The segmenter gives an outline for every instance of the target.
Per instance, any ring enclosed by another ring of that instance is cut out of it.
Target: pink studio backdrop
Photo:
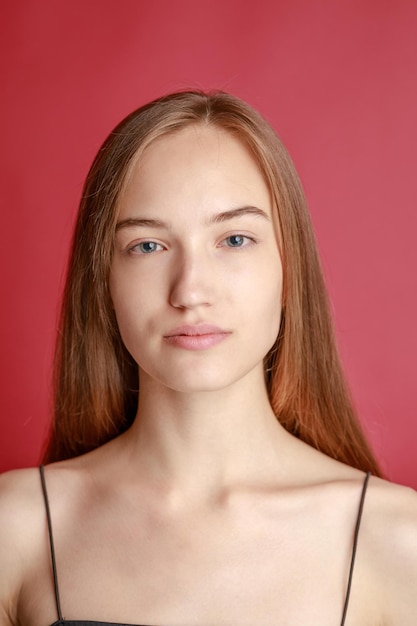
[[[273,124],[291,152],[303,180],[312,213],[333,305],[340,347],[361,419],[388,477],[417,488],[417,356],[417,206],[416,148],[417,144],[417,2],[404,0],[329,0],[213,1],[208,5],[193,0],[144,2],[137,0],[28,0],[4,4],[1,23],[2,189],[0,308],[2,409],[0,429],[0,470],[38,463],[50,413],[49,384],[57,311],[72,227],[84,176],[98,147],[111,128],[129,111],[163,93],[190,86],[225,89],[247,100]]]

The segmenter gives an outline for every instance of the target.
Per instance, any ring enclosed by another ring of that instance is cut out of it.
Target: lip
[[[201,323],[193,325],[182,325],[171,330],[163,337],[167,342],[173,346],[189,350],[203,350],[215,346],[230,336],[231,332],[223,329],[215,325],[206,323]]]

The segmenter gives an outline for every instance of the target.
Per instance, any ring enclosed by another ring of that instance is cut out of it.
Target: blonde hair
[[[336,348],[327,295],[310,218],[300,181],[288,153],[268,123],[245,102],[224,92],[185,91],[160,98],[136,110],[118,125],[100,148],[86,180],[74,235],[63,302],[55,359],[55,413],[45,459],[51,461],[79,455],[100,445],[127,429],[135,417],[138,397],[137,366],[122,343],[109,295],[108,282],[117,216],[117,203],[132,167],[149,144],[157,138],[194,124],[205,124],[224,129],[239,138],[251,152],[269,187],[276,207],[283,267],[283,297],[281,326],[275,345],[265,358],[267,385],[271,405],[278,419],[287,430],[324,453],[349,465],[380,475],[380,471],[356,417]]]

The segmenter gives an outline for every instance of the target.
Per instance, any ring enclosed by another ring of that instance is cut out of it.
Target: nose
[[[214,295],[213,289],[214,285],[214,269],[210,263],[207,254],[196,252],[184,251],[177,260],[173,269],[170,291],[170,303],[174,308],[189,309],[201,306],[212,306]]]

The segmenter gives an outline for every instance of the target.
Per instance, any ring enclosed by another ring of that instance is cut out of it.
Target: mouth
[[[170,331],[164,337],[167,338],[178,336],[198,336],[218,334],[229,334],[229,332],[215,325],[204,323],[193,325],[185,325],[177,327]]]
[[[231,332],[223,329],[215,325],[204,323],[193,325],[185,325],[177,327],[168,332],[164,337],[167,343],[176,347],[188,350],[203,350],[215,346],[231,335]]]

